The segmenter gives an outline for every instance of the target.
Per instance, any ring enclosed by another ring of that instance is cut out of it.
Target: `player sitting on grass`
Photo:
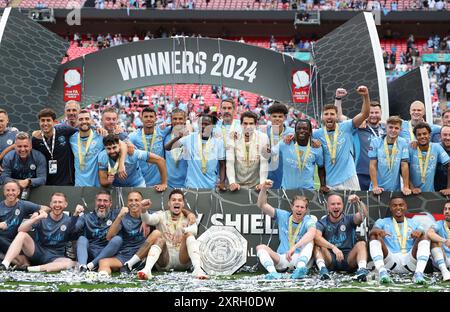
[[[259,195],[257,205],[264,213],[277,220],[278,224],[280,244],[276,252],[266,245],[258,245],[256,248],[259,260],[269,273],[266,276],[267,279],[280,279],[282,276],[278,271],[282,272],[296,267],[291,277],[293,279],[300,279],[306,277],[308,270],[308,264],[311,258],[313,249],[313,242],[316,231],[316,222],[314,218],[307,214],[308,210],[308,200],[302,196],[295,196],[291,202],[291,212],[275,208],[267,203],[267,189],[271,188],[274,183],[270,180],[266,180],[262,185]]]
[[[385,284],[393,282],[386,270],[391,270],[397,273],[406,273],[415,272],[413,279],[416,284],[426,284],[423,273],[430,255],[430,241],[426,239],[423,227],[414,220],[406,217],[407,204],[404,198],[400,196],[393,196],[390,201],[389,205],[392,217],[383,218],[376,221],[370,234],[370,254],[373,260],[375,267],[379,274],[380,283]]]
[[[166,271],[173,269],[178,270],[187,270],[192,265],[194,268],[193,275],[200,279],[207,279],[207,276],[201,267],[202,265],[199,247],[199,242],[194,238],[197,233],[197,226],[195,217],[192,212],[186,217],[183,212],[185,203],[183,191],[175,189],[170,193],[168,204],[169,209],[150,214],[146,211],[141,214],[142,221],[147,224],[152,226],[156,226],[157,230],[161,232],[162,236],[156,240],[149,250],[146,262],[144,269],[138,272],[138,279],[145,280],[152,278],[151,270],[155,263],[159,270]]]

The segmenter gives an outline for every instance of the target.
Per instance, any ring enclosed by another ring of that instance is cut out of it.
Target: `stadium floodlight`
[[[295,12],[294,21],[294,26],[296,29],[298,25],[320,25],[320,14],[319,10],[311,11],[299,10]]]
[[[45,8],[41,9],[33,9],[28,12],[28,17],[33,20],[39,22],[49,22],[56,23],[55,17],[54,16],[54,12],[53,8]]]

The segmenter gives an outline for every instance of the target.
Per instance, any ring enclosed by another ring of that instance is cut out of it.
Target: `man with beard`
[[[123,141],[128,141],[128,135],[126,131],[120,127],[119,123],[118,125],[119,120],[117,110],[113,107],[107,107],[102,113],[101,120],[101,124],[104,129],[109,133],[107,134],[116,134],[118,135],[120,140]]]
[[[450,163],[450,157],[439,143],[430,143],[431,129],[427,123],[419,122],[414,128],[413,132],[417,140],[417,148],[409,147],[410,167],[410,187],[413,194],[419,194],[422,192],[435,192],[434,181],[437,165],[439,163],[447,167],[447,184],[445,189],[438,190],[445,196],[450,195],[450,181],[449,176],[450,166],[447,165]]]
[[[162,129],[156,126],[157,116],[155,111],[149,107],[145,107],[141,112],[140,117],[142,121],[143,125],[141,129],[134,132],[129,136],[129,139],[137,149],[152,153],[161,157],[165,158],[163,142],[164,138],[168,132],[169,128]],[[157,166],[150,164],[144,160],[145,161],[139,161],[139,166],[144,177],[145,181],[147,187],[153,187],[154,185],[161,184],[161,178]]]
[[[146,211],[141,214],[142,221],[146,224],[154,226],[161,235],[154,243],[149,250],[145,266],[142,270],[138,272],[138,279],[145,280],[152,278],[151,271],[155,264],[159,270],[166,271],[173,270],[186,270],[192,265],[194,267],[193,274],[197,279],[207,279],[207,276],[201,267],[202,265],[199,247],[199,242],[194,238],[197,234],[197,225],[195,217],[186,216],[183,211],[185,205],[183,192],[178,189],[174,189],[169,196],[168,205],[169,209],[150,214]]]
[[[319,269],[320,279],[323,280],[330,279],[329,270],[336,271],[354,272],[356,270],[355,276],[357,281],[366,281],[369,272],[366,267],[367,265],[367,245],[365,241],[356,241],[356,227],[359,226],[368,215],[368,211],[367,207],[356,194],[349,195],[348,202],[357,206],[358,212],[354,214],[344,215],[344,205],[341,196],[334,194],[330,194],[327,199],[327,207],[328,215],[320,219],[316,225],[317,229],[314,241],[315,245],[314,255]]]
[[[267,127],[266,132],[267,136],[269,137],[270,149],[274,147],[287,136],[293,134],[294,132],[293,128],[285,126],[286,115],[287,117],[288,111],[286,105],[278,102],[274,102],[268,109],[269,117],[270,123],[271,121],[271,126]],[[283,162],[279,160],[283,159],[283,153],[278,153],[277,155],[273,154],[269,161],[269,172],[268,177],[273,183],[273,188],[280,189],[283,177]]]
[[[276,252],[266,245],[258,245],[256,248],[258,257],[260,262],[269,273],[266,275],[266,279],[279,279],[283,277],[278,271],[282,272],[295,269],[291,276],[292,279],[301,279],[307,276],[314,245],[314,238],[316,231],[316,221],[308,214],[308,201],[306,197],[302,196],[295,196],[291,201],[291,212],[272,207],[267,201],[267,190],[273,186],[272,180],[266,180],[262,186],[258,198],[257,204],[264,214],[276,219],[278,224],[280,244]]]
[[[371,141],[377,138],[381,138],[386,131],[384,125],[380,123],[381,119],[381,106],[377,101],[372,101],[370,104],[369,116],[356,131],[353,136],[354,140],[355,160],[356,170],[361,190],[368,190],[371,182],[370,178],[369,167],[370,160],[368,154]]]
[[[104,149],[103,144],[103,137],[101,136],[91,129],[92,121],[89,111],[83,109],[78,115],[78,121],[79,131],[70,137],[70,143],[74,157],[75,175],[75,186],[100,186],[98,171],[98,157],[100,153]],[[120,157],[119,163],[118,174],[120,177],[125,178],[126,176],[125,172],[124,157]],[[127,145],[121,142],[121,156],[126,155],[127,149]]]
[[[325,181],[325,172],[323,158],[323,150],[322,146],[317,147],[313,147],[311,143],[312,127],[310,121],[307,119],[299,119],[295,125],[295,144],[287,144],[283,141],[280,141],[272,150],[273,154],[283,153],[283,157],[282,159],[284,171],[283,170],[282,188],[287,190],[294,189],[305,189],[314,190],[314,179],[315,167],[317,164],[320,182],[320,189],[323,193],[328,191]]]
[[[72,268],[76,263],[70,259],[65,257],[65,247],[67,242],[71,240],[75,234],[75,226],[79,214],[84,211],[83,207],[79,205],[75,208],[74,215],[70,217],[62,212],[67,208],[68,203],[66,197],[63,193],[52,193],[50,205],[51,211],[49,214],[41,210],[39,214],[35,214],[29,219],[23,222],[18,229],[19,232],[11,244],[0,266],[0,270],[8,270],[12,261],[22,252],[34,266],[30,266],[26,269],[31,272],[54,272]],[[34,239],[28,234],[31,230],[35,231]]]
[[[104,187],[114,186],[123,187],[145,187],[145,181],[139,167],[138,161],[143,160],[157,165],[163,182],[153,187],[159,192],[164,191],[167,187],[167,173],[164,158],[151,153],[135,149],[132,155],[127,154],[125,157],[125,169],[128,174],[125,180],[120,179],[116,176],[119,163],[118,161],[121,153],[120,146],[119,135],[109,134],[103,139],[103,143],[105,150],[101,152],[98,158],[99,176],[100,184]]]
[[[445,189],[447,187],[448,173],[448,165],[438,164],[436,170],[434,182],[434,189],[437,190]],[[441,129],[440,137],[441,139],[441,146],[450,157],[450,124],[444,124]],[[450,116],[450,109],[446,115]]]
[[[50,212],[50,208],[46,206],[36,204],[28,201],[24,201],[19,199],[21,188],[18,182],[14,180],[11,180],[4,185],[3,192],[5,199],[4,201],[0,202],[0,252],[6,253],[11,243],[18,233],[18,229],[24,218],[27,218],[34,213],[38,213],[41,211],[46,212]],[[19,265],[23,265],[25,263],[23,257],[19,255],[15,260]]]
[[[444,281],[450,281],[450,271],[447,269],[450,268],[450,232],[449,228],[450,222],[450,202],[448,199],[444,206],[443,210],[444,220],[440,220],[433,224],[433,226],[429,228],[427,232],[427,236],[431,242],[431,256],[433,261],[433,265],[441,271]]]
[[[240,119],[234,119],[236,112],[236,106],[233,99],[229,98],[222,101],[220,106],[222,119],[218,121],[215,126],[214,130],[218,136],[220,136],[223,140],[223,144],[225,148],[229,141],[233,139],[236,134],[240,132]]]
[[[413,281],[417,284],[426,284],[423,273],[430,255],[430,241],[426,239],[423,227],[413,219],[407,218],[405,214],[407,210],[407,205],[405,199],[400,196],[395,196],[390,199],[389,207],[392,216],[377,220],[374,225],[370,233],[370,237],[369,248],[371,257],[378,272],[380,283],[384,284],[393,283],[387,270],[391,270],[396,273],[407,273],[414,272]]]
[[[22,189],[40,186],[46,184],[47,174],[47,168],[45,156],[41,152],[32,149],[32,144],[29,135],[25,132],[19,132],[16,137],[15,149],[7,154],[3,161],[3,171],[1,175],[2,184],[13,179],[16,180]]]
[[[215,117],[203,113],[199,119],[199,131],[185,136],[181,132],[173,139],[166,144],[166,149],[170,151],[174,148],[181,146],[185,149],[186,158],[188,165],[186,181],[185,187],[190,188],[204,188],[211,189],[215,187],[217,182],[217,187],[221,190],[225,190],[225,174],[226,168],[224,147],[222,138],[216,138],[213,134],[213,128],[216,121]],[[219,175],[219,183],[217,181]]]
[[[99,263],[99,277],[101,278],[110,276],[112,271],[118,270],[123,267],[127,260],[131,259],[133,256],[146,241],[145,232],[141,230],[142,225],[141,216],[142,204],[143,198],[141,193],[137,191],[131,191],[128,195],[127,206],[122,208],[109,228],[106,238],[109,242],[111,240],[117,235],[122,238],[122,245],[117,254],[113,257],[101,259]],[[151,246],[161,234],[159,231],[153,231],[147,239]]]
[[[235,119],[236,111],[236,104],[232,98],[223,99],[220,106],[221,114],[221,118],[214,127],[214,136],[222,138],[225,152],[226,153],[228,146],[232,141],[237,138],[241,131],[240,123],[240,119]],[[226,175],[227,174],[225,171],[225,181],[228,183]],[[219,164],[218,170],[220,170],[220,166]]]
[[[226,159],[227,175],[230,185],[230,191],[240,190],[241,185],[252,189],[255,185],[258,190],[260,186],[267,179],[268,169],[268,153],[269,145],[268,138],[266,134],[256,130],[256,125],[258,117],[255,113],[248,111],[241,114],[241,121],[242,133],[236,138],[231,138],[228,142],[228,147],[226,151]]]
[[[369,151],[371,184],[370,188],[376,196],[385,191],[400,191],[400,170],[403,181],[402,193],[405,195],[411,195],[411,190],[409,187],[409,168],[408,163],[409,159],[408,144],[405,139],[399,137],[402,121],[399,116],[390,116],[386,122],[386,135],[373,139],[370,143]]]
[[[423,102],[419,101],[413,101],[410,106],[410,111],[411,121],[403,120],[402,126],[402,130],[399,137],[406,139],[408,143],[416,141],[416,138],[413,130],[416,125],[420,122],[425,122],[424,118],[425,114],[425,106]],[[431,136],[431,142],[439,142],[440,127],[436,125],[430,125],[431,132],[430,130]]]
[[[79,102],[73,100],[69,100],[71,101],[66,102],[64,112],[65,117],[63,121],[60,123],[70,126],[74,128],[78,127],[78,115],[81,109],[80,106]]]
[[[362,123],[369,116],[370,104],[369,92],[366,86],[359,86],[356,91],[363,97],[363,103],[361,112],[352,119],[338,124],[337,107],[331,103],[324,106],[322,116],[324,127],[315,131],[312,138],[321,140],[324,151],[324,155],[326,178],[326,182],[328,187],[333,190],[360,190],[355,164],[351,156],[353,148],[353,141],[352,134]]]
[[[174,188],[184,188],[187,174],[187,170],[188,166],[187,162],[184,156],[184,151],[183,147],[178,147],[166,152],[165,154],[166,164],[168,175],[168,183],[169,187]],[[185,136],[189,134],[186,123],[186,113],[182,110],[177,108],[172,110],[171,117],[171,126],[169,129],[169,133],[165,136],[164,141],[164,146],[167,151],[166,145],[172,140],[179,135]]]
[[[80,216],[76,225],[76,232],[82,232],[77,241],[77,258],[79,265],[79,271],[83,272],[88,270],[93,271],[98,265],[100,259],[112,257],[118,252],[122,244],[122,238],[119,236],[114,236],[109,242],[106,238],[106,235],[114,219],[115,219],[119,211],[111,209],[112,205],[112,201],[110,193],[106,191],[101,191],[96,194],[95,211]]]

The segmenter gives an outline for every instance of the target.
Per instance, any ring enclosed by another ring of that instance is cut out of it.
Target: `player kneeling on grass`
[[[172,269],[179,270],[187,270],[192,265],[194,268],[193,275],[200,279],[206,279],[207,276],[201,267],[202,265],[199,247],[199,242],[194,238],[197,234],[197,226],[195,216],[191,213],[186,217],[183,212],[185,204],[183,191],[175,189],[170,193],[168,204],[170,210],[160,211],[150,214],[147,211],[141,215],[142,221],[147,224],[152,226],[156,226],[157,230],[161,232],[162,236],[152,245],[149,251],[144,269],[138,272],[138,279],[146,280],[152,277],[151,270],[154,265],[160,270],[167,271]]]
[[[322,280],[331,279],[328,270],[352,272],[356,270],[356,279],[359,281],[366,281],[369,272],[366,268],[367,262],[367,246],[365,241],[360,241],[356,242],[356,227],[360,225],[365,217],[368,215],[367,207],[361,202],[359,197],[354,194],[350,195],[348,199],[350,203],[357,204],[358,212],[354,214],[344,215],[344,204],[341,196],[337,194],[330,194],[327,199],[327,207],[328,215],[320,219],[316,224],[317,229],[315,239],[315,254],[316,263],[319,269],[320,279]]]
[[[30,263],[36,266],[28,266],[28,271],[37,272],[42,271],[51,272],[55,272],[74,267],[75,262],[70,259],[65,257],[65,247],[67,242],[72,240],[75,233],[75,226],[79,214],[84,211],[83,207],[78,204],[72,217],[67,216],[63,212],[68,204],[64,193],[54,193],[51,198],[50,207],[51,210],[49,214],[41,210],[33,215],[30,219],[23,222],[19,227],[17,235],[11,244],[0,267],[0,270],[7,270],[12,260],[18,256],[21,252],[29,259]],[[33,229],[35,230],[35,237],[34,239],[27,233]]]
[[[389,206],[392,216],[377,220],[374,225],[370,233],[370,254],[373,260],[375,267],[379,274],[380,283],[384,284],[391,283],[392,281],[387,271],[387,269],[397,273],[407,273],[414,272],[413,281],[417,284],[426,284],[423,273],[430,255],[430,241],[426,239],[423,227],[413,219],[407,218],[405,215],[407,208],[407,204],[404,198],[400,196],[393,196],[390,201]]]
[[[127,206],[122,208],[114,221],[110,227],[106,236],[106,238],[109,242],[116,234],[122,237],[122,245],[115,257],[108,258],[104,258],[99,261],[99,278],[108,277],[112,271],[121,269],[125,265],[126,261],[133,257],[133,256],[144,243],[146,239],[145,231],[142,229],[141,212],[143,204],[143,197],[141,193],[137,191],[131,191],[128,195]],[[152,231],[147,240],[154,241],[160,236],[160,231]]]
[[[276,271],[285,271],[288,269],[296,268],[291,276],[294,279],[300,279],[306,277],[308,270],[308,264],[311,258],[313,249],[313,242],[316,231],[316,222],[314,218],[307,214],[308,210],[308,200],[302,196],[296,196],[292,199],[291,206],[292,212],[274,208],[267,203],[267,189],[271,188],[274,183],[270,180],[266,180],[262,185],[257,204],[260,209],[271,217],[277,219],[278,224],[280,244],[276,252],[266,245],[258,245],[256,248],[258,257],[261,263],[269,272],[266,276],[267,279],[279,279],[283,276]]]

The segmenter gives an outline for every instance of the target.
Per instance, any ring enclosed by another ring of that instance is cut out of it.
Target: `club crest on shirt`
[[[112,222],[111,220],[107,220],[106,225],[109,226],[113,223]]]
[[[64,232],[64,230],[65,232],[67,228],[66,225],[61,225],[60,230]]]
[[[60,145],[64,146],[66,144],[66,140],[64,136],[59,136],[58,139],[58,143],[59,141]]]
[[[340,229],[343,233],[344,232],[346,231],[346,227],[343,223],[340,227]]]
[[[9,139],[5,142],[9,145],[12,145],[13,141],[10,139]]]
[[[31,170],[35,170],[36,169],[36,165],[35,164],[31,164],[30,167]]]
[[[15,215],[18,216],[20,215],[20,210],[18,207],[15,211]]]

